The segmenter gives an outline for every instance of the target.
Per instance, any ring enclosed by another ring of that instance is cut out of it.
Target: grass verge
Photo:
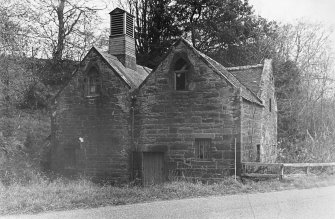
[[[0,185],[0,215],[31,213],[35,213],[53,210],[65,210],[81,208],[89,208],[101,206],[128,204],[161,200],[177,199],[206,196],[225,195],[245,193],[266,192],[298,188],[306,188],[335,185],[335,176],[328,176],[307,176],[296,178],[287,178],[280,182],[276,180],[263,181],[255,182],[250,180],[242,182],[228,178],[219,183],[209,184],[182,182],[184,181],[166,183],[162,185],[158,185],[147,187],[126,186],[122,187],[104,186],[98,185],[84,179],[76,180],[71,180],[59,179],[51,181],[46,179],[41,179],[37,182],[31,183],[26,185],[14,184],[8,186]]]

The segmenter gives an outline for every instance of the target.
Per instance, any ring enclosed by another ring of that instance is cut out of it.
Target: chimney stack
[[[132,69],[136,71],[137,70],[136,65],[135,42],[134,33],[134,16],[127,12],[119,8],[117,8],[110,12],[111,24],[110,28],[109,49],[109,53],[117,57],[122,64],[127,68]]]

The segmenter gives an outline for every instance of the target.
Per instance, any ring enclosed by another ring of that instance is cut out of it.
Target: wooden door
[[[142,178],[143,176],[143,185],[147,186],[148,185],[163,183],[164,181],[164,153],[160,152],[143,152],[143,166],[142,164],[143,173]]]

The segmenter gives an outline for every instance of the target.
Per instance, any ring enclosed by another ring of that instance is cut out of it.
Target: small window
[[[176,72],[175,74],[176,86],[176,90],[185,90],[186,88],[186,72]]]
[[[272,101],[270,97],[269,102],[269,112],[272,112]]]
[[[204,160],[209,158],[209,153],[211,145],[211,139],[195,139],[195,146],[196,158],[200,160]]]
[[[175,64],[174,68],[175,80],[175,89],[178,90],[186,90],[187,88],[187,71],[188,73],[189,66],[185,60],[183,59],[178,59],[176,63]]]
[[[95,97],[100,95],[101,82],[97,69],[93,67],[94,68],[91,68],[86,77],[84,80],[85,86],[85,92],[86,96],[91,97]]]

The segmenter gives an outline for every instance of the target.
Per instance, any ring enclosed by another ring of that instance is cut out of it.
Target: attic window
[[[92,67],[87,74],[86,78],[84,79],[85,87],[85,95],[88,97],[96,97],[100,95],[101,86],[101,82],[98,71],[95,67]]]
[[[175,62],[174,70],[175,88],[177,90],[187,90],[187,74],[189,67],[188,63],[183,59],[178,59],[176,63]]]

